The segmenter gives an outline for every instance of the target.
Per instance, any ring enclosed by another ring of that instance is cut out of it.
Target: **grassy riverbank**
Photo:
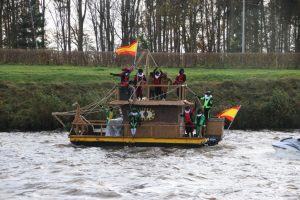
[[[0,81],[7,81],[17,83],[31,83],[54,84],[62,84],[66,83],[75,84],[90,84],[111,81],[119,79],[109,76],[109,73],[120,73],[120,67],[97,67],[51,66],[43,66],[35,65],[31,66],[21,65],[0,65]],[[185,71],[189,84],[193,84],[200,81],[220,82],[229,80],[230,81],[238,81],[253,78],[272,80],[283,78],[300,78],[300,70],[268,69],[214,69],[192,68],[186,68]],[[163,71],[168,73],[168,74],[173,80],[178,73],[178,68],[162,68]]]
[[[13,129],[24,130],[51,130],[61,127],[50,114],[54,111],[64,111],[73,109],[72,104],[77,101],[82,105],[90,103],[104,95],[115,83],[119,81],[117,77],[110,77],[109,72],[118,73],[121,69],[117,67],[109,68],[93,67],[51,66],[34,66],[0,65],[0,131],[13,130]],[[215,106],[212,112],[214,114],[228,107],[241,104],[242,108],[236,120],[233,125],[233,128],[243,129],[286,128],[300,128],[300,78],[300,70],[242,69],[208,69],[186,68],[187,82],[190,87],[195,91],[200,94],[208,89],[213,91]],[[178,68],[162,68],[166,72],[173,80],[178,72]]]

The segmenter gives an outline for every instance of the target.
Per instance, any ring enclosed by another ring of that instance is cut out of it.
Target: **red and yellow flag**
[[[220,113],[216,115],[217,117],[221,118],[225,118],[230,121],[233,121],[239,110],[241,106],[237,106],[227,109]]]
[[[117,48],[116,50],[116,54],[119,55],[128,55],[135,56],[137,52],[138,42],[138,40],[135,40],[134,42],[127,46],[122,46]]]

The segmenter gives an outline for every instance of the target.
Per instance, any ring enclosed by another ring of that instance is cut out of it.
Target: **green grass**
[[[49,66],[0,65],[0,131],[7,131],[16,129],[25,131],[44,130],[53,130],[60,127],[56,120],[52,117],[51,112],[71,110],[73,102],[78,102],[82,105],[86,105],[106,95],[113,82],[120,82],[119,78],[110,76],[109,73],[117,73],[121,71],[119,66],[110,68],[100,67]],[[214,101],[214,106],[211,113],[215,114],[229,107],[236,105],[242,105],[242,109],[234,123],[233,128],[245,129],[286,128],[299,128],[300,114],[300,70],[272,69],[218,69],[186,68],[187,82],[192,90],[198,94],[202,94],[207,90],[213,91]],[[174,79],[178,72],[179,68],[162,68],[163,71],[168,73],[169,77]],[[133,79],[134,71],[131,76]]]
[[[86,84],[106,82],[113,81],[118,82],[120,78],[111,76],[108,73],[120,73],[120,67],[92,67],[58,66],[43,66],[35,65],[31,66],[17,65],[0,65],[0,81],[7,81],[17,83],[32,83],[55,84],[71,83],[82,84]],[[207,81],[217,82],[228,81],[236,81],[255,78],[258,79],[270,79],[293,78],[300,78],[300,70],[272,69],[214,69],[186,68],[185,72],[187,76],[188,83]],[[162,68],[163,71],[168,73],[168,76],[172,79],[176,78],[179,68]],[[134,71],[131,76],[133,79]]]

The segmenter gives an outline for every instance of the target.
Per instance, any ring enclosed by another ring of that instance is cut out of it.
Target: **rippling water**
[[[287,136],[300,136],[300,131],[286,132],[273,132],[267,131],[259,132],[231,131],[226,134],[225,139],[217,146],[195,149],[147,147],[112,147],[108,148],[84,147],[75,147],[70,144],[67,137],[67,133],[44,132],[38,133],[0,133],[0,199],[111,199],[231,199],[300,199],[300,156],[291,157],[277,156],[271,145],[275,141]]]

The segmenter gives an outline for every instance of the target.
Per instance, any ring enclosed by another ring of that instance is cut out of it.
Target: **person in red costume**
[[[138,73],[135,75],[134,80],[135,85],[137,86],[136,91],[136,96],[138,100],[142,100],[143,96],[143,89],[141,85],[145,84],[146,82],[147,81],[145,76],[143,72],[143,69],[138,69]]]
[[[130,66],[132,67],[127,67],[123,68],[121,73],[118,74],[114,73],[110,73],[110,75],[115,76],[119,76],[121,79],[119,90],[120,100],[128,100],[129,96],[128,87],[130,74],[134,69],[134,65]]]
[[[160,99],[158,98],[162,99],[163,98],[162,95],[162,88],[158,86],[160,86],[162,82],[162,78],[165,76],[163,72],[159,69],[158,68],[157,66],[152,73],[150,75],[152,76],[153,80],[153,85],[157,86],[155,87],[154,88],[154,95],[152,95],[156,98],[154,99]]]
[[[177,85],[181,85],[185,83],[186,79],[186,75],[184,74],[184,70],[182,67],[179,71],[179,73],[176,78],[173,84]]]
[[[130,73],[133,71],[134,67],[134,65],[130,66],[132,67],[127,67],[123,68],[121,73],[116,74],[114,73],[110,73],[110,75],[115,76],[119,76],[121,79],[120,86],[122,86],[127,87],[129,82]]]
[[[194,125],[193,120],[194,110],[191,109],[190,106],[186,106],[184,111],[182,115],[181,113],[181,117],[184,117],[185,128],[185,132],[184,137],[189,137],[189,134],[192,138],[193,137]]]
[[[173,84],[176,85],[183,85],[185,83],[186,79],[186,75],[184,74],[184,70],[182,67],[179,71],[179,73],[176,78]],[[177,88],[177,94],[178,98],[180,96],[179,93],[179,88]]]

